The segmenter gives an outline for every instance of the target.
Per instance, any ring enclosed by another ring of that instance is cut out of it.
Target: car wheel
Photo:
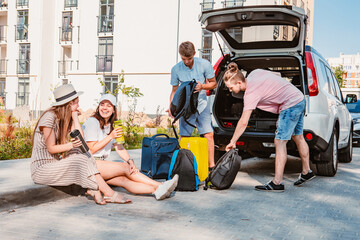
[[[333,176],[336,174],[338,166],[338,146],[336,133],[336,129],[334,129],[329,145],[326,151],[322,152],[320,155],[320,160],[323,162],[327,161],[325,162],[327,163],[316,163],[316,171],[317,175],[328,176]]]
[[[352,161],[353,147],[352,141],[353,135],[352,128],[349,135],[349,138],[348,145],[339,155],[339,161],[341,162],[348,163]]]

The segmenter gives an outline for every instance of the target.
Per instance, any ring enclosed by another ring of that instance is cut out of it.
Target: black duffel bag
[[[219,160],[214,168],[209,174],[208,178],[205,181],[204,191],[208,189],[209,183],[211,188],[215,188],[219,190],[227,189],[231,186],[234,181],[237,174],[240,168],[241,161],[241,157],[238,154],[238,150],[236,149],[231,149],[231,150],[225,153]]]

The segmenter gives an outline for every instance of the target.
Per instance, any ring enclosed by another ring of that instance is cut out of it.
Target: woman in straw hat
[[[178,175],[175,175],[171,180],[161,183],[153,180],[138,171],[133,160],[122,144],[116,143],[115,138],[120,137],[123,133],[121,128],[114,129],[113,124],[116,119],[117,114],[116,105],[116,98],[111,94],[103,94],[99,100],[99,104],[94,114],[83,124],[84,138],[92,153],[95,158],[98,169],[101,175],[108,184],[125,188],[128,191],[135,194],[153,194],[156,200],[162,200],[170,196],[172,192],[176,188],[178,180]],[[125,161],[124,163],[120,162],[104,161],[109,155],[113,146],[120,157]]]
[[[113,191],[100,175],[93,157],[89,157],[80,151],[81,141],[74,139],[69,140],[69,133],[77,128],[83,135],[81,126],[78,118],[79,96],[84,92],[76,92],[74,88],[70,83],[59,87],[54,90],[54,95],[56,102],[47,110],[41,116],[34,130],[31,170],[32,179],[35,183],[53,186],[67,186],[73,184],[77,184],[87,189],[86,194],[93,197],[96,203],[102,205],[109,202],[114,203],[130,203],[131,201],[118,193]]]

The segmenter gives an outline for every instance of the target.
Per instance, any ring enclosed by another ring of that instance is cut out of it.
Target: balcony
[[[205,59],[209,61],[211,64],[212,54],[212,49],[210,48],[204,48],[199,50],[201,54],[201,58]]]
[[[78,1],[76,0],[64,0],[64,8],[68,8],[77,7],[78,5]]]
[[[29,0],[17,0],[16,3],[16,7],[19,8],[19,7],[24,8],[28,8],[29,6]]]
[[[204,1],[203,3],[200,3],[201,7],[201,11],[203,11],[212,10],[214,7],[214,3],[213,1],[209,2]]]
[[[7,25],[0,25],[0,44],[3,44],[7,42]]]
[[[225,8],[238,7],[243,6],[243,5],[245,1],[246,0],[227,0],[221,3],[223,3],[223,8]]]
[[[9,60],[5,59],[0,59],[0,75],[6,75],[7,73],[7,61]]]
[[[98,33],[113,33],[113,27],[114,19],[114,15],[101,15],[103,16],[98,16]]]
[[[99,72],[112,72],[113,55],[97,55],[96,57],[97,59],[96,63],[97,61],[96,71]]]
[[[21,24],[19,25],[15,25],[16,30],[15,33],[15,39],[21,41],[28,41],[28,30],[29,24]]]
[[[0,10],[7,10],[8,8],[8,0],[0,0]]]
[[[68,26],[59,27],[59,37],[60,37],[59,41],[60,43],[64,43],[71,42],[72,44],[73,34],[73,27],[70,25],[66,25]]]
[[[17,59],[17,74],[30,74],[30,59]]]
[[[16,106],[28,106],[29,104],[29,94],[31,93],[27,92],[17,92],[16,95]]]
[[[72,72],[73,68],[74,61],[72,60],[61,60],[63,61],[58,61],[58,76],[59,78],[62,77],[64,78],[67,77],[68,73]],[[78,60],[77,63],[78,65]]]

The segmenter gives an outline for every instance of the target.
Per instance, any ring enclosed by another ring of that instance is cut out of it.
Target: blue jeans
[[[295,105],[287,109],[281,111],[277,122],[277,128],[276,132],[275,139],[284,140],[290,140],[293,135],[299,135],[303,134],[304,115],[306,103],[305,99],[302,100],[302,101]]]

